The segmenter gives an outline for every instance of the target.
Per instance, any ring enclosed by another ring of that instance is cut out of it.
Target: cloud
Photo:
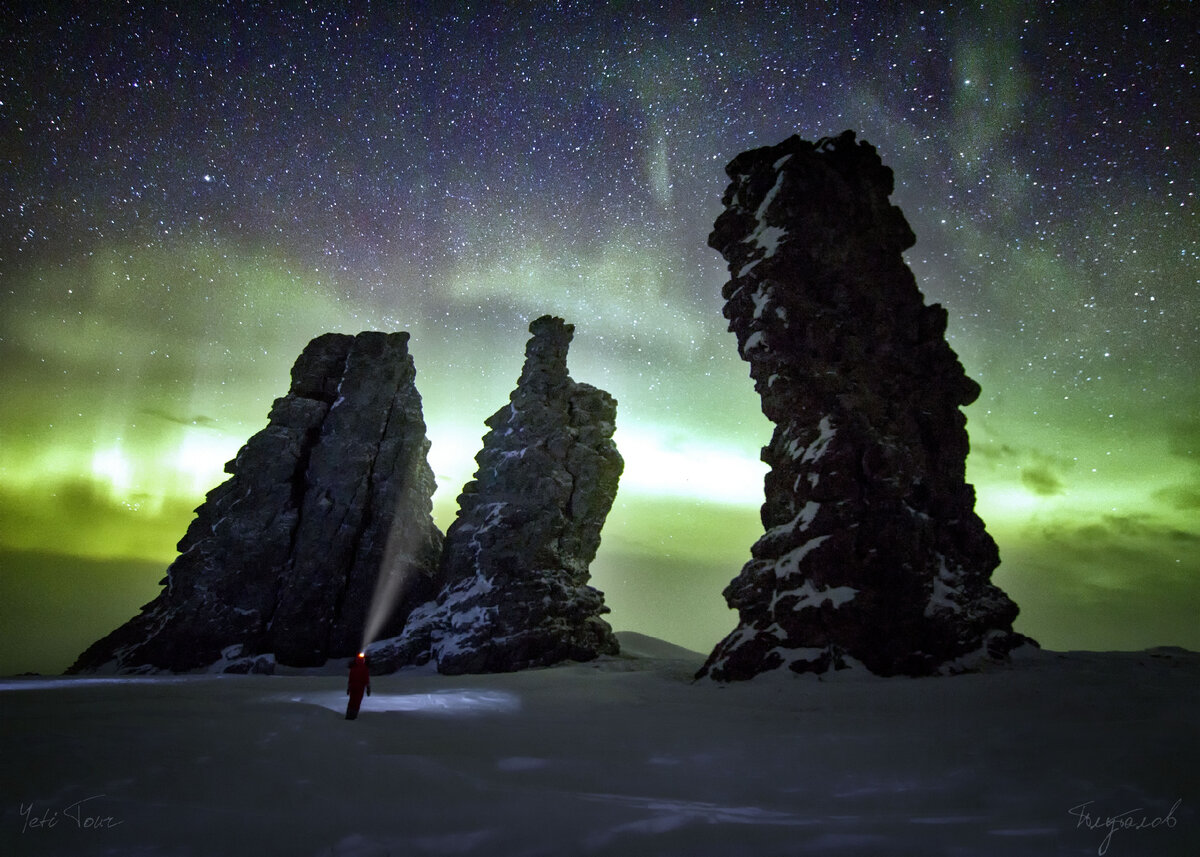
[[[1021,483],[1035,494],[1042,497],[1055,496],[1064,493],[1064,487],[1062,482],[1053,471],[1049,465],[1025,467],[1021,469]]]
[[[532,239],[516,253],[497,253],[489,258],[466,260],[448,276],[448,294],[458,312],[497,304],[531,318],[549,312],[579,323],[586,321],[590,333],[616,340],[631,340],[639,349],[653,349],[656,353],[695,356],[696,344],[708,337],[720,336],[721,330],[701,308],[688,305],[693,283],[676,271],[664,251],[636,235],[619,235],[598,246],[573,246],[568,250],[551,241]]]
[[[1178,511],[1194,511],[1200,509],[1200,482],[1189,484],[1179,484],[1158,490],[1152,496],[1156,499],[1162,501]]]
[[[188,497],[143,498],[140,504],[136,496],[115,498],[107,486],[98,480],[79,477],[50,482],[29,488],[0,487],[0,548],[36,550],[45,545],[52,545],[60,551],[101,559],[117,557],[135,557],[139,560],[168,561],[175,556],[175,545],[185,532],[193,514],[196,499]]]
[[[993,578],[1018,604],[1022,611],[1017,628],[1052,649],[1138,650],[1164,644],[1176,644],[1200,651],[1200,629],[1194,619],[1200,608],[1200,531],[1186,529],[1150,514],[1112,515],[1089,520],[1056,519],[993,533],[1001,545],[1002,564]]]
[[[1020,481],[1027,490],[1039,497],[1052,497],[1066,493],[1065,475],[1075,465],[1075,461],[1060,458],[1049,454],[1038,448],[1023,448],[1003,443],[983,442],[972,445],[971,455],[989,466],[994,472],[1001,473],[1018,470]]]
[[[1112,538],[1129,539],[1143,539],[1159,545],[1178,544],[1188,545],[1200,543],[1200,533],[1191,532],[1161,522],[1149,514],[1128,514],[1122,515],[1110,514],[1102,516],[1099,522],[1069,530],[1062,536],[1053,536],[1069,539],[1074,538],[1087,542]]]
[[[191,427],[214,428],[220,423],[217,419],[201,414],[197,414],[189,418],[170,413],[162,409],[148,408],[139,412],[143,414],[156,417],[176,424]]]

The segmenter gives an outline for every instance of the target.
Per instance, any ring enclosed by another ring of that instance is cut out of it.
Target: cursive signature
[[[1174,814],[1183,800],[1178,798],[1165,815],[1152,817],[1140,806],[1111,816],[1093,815],[1089,808],[1095,801],[1088,801],[1071,808],[1068,812],[1077,818],[1076,829],[1083,828],[1090,830],[1107,830],[1097,852],[1101,857],[1106,854],[1116,830],[1133,831],[1164,828],[1174,829],[1178,822]]]
[[[64,827],[93,830],[112,828],[124,822],[111,816],[99,814],[90,814],[94,811],[84,805],[106,796],[102,794],[78,800],[57,810],[45,808],[39,814],[35,814],[35,804],[19,804],[20,814],[23,820],[22,833],[34,830],[52,830],[61,823]]]

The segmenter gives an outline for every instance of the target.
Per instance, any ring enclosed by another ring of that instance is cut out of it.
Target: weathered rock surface
[[[410,576],[408,590],[388,629],[397,634],[411,606],[425,601],[439,591],[435,577],[443,538],[430,517],[434,478],[426,458],[429,447],[406,333],[365,332],[357,335],[327,334],[311,341],[293,366],[290,392],[273,403],[267,427],[250,438],[226,470],[232,477],[210,493],[178,546],[181,554],[169,568],[164,590],[141,614],[86,650],[70,670],[187,670],[223,664],[231,671],[263,671],[272,661],[306,667],[356,652],[390,532],[395,525],[404,538],[393,540],[394,564]]]
[[[728,260],[731,279],[723,286],[724,312],[775,432],[761,456],[769,466],[761,515],[766,532],[752,548],[752,558],[725,590],[726,601],[739,612],[739,625],[712,653],[700,674],[730,681],[785,667],[797,672],[822,672],[860,663],[879,675],[923,675],[966,668],[985,657],[1001,658],[1026,639],[1011,631],[1018,607],[989,580],[999,561],[998,549],[974,511],[974,490],[964,479],[968,439],[961,410],[980,394],[944,338],[948,314],[940,305],[927,305],[901,255],[916,239],[900,210],[889,203],[894,177],[872,148],[848,133],[815,144],[796,138],[741,154],[725,168],[732,180],[708,243]]]
[[[574,326],[547,315],[532,322],[524,367],[509,403],[489,418],[474,480],[463,487],[458,517],[447,531],[441,566],[446,585],[436,600],[414,611],[402,636],[371,647],[374,666],[385,669],[435,660],[441,673],[502,672],[617,653],[618,642],[601,615],[608,612],[601,593],[589,585],[589,566],[598,549],[602,527],[615,497],[623,463],[614,443],[616,402],[608,393],[569,378],[566,360]]]

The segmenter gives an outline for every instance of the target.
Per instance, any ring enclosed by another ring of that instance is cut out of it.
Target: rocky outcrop
[[[1001,658],[1025,639],[1011,630],[1018,607],[989,580],[999,561],[998,549],[974,511],[974,490],[964,479],[968,440],[961,408],[980,394],[944,338],[948,313],[939,305],[927,305],[901,255],[916,240],[901,211],[889,203],[894,177],[871,146],[848,133],[813,144],[798,138],[740,154],[725,169],[732,180],[708,243],[728,260],[731,278],[723,288],[725,314],[762,401],[763,413],[777,425],[761,457],[769,466],[761,515],[766,532],[751,549],[752,558],[725,590],[726,601],[739,612],[739,626],[716,647],[700,674],[720,680],[745,679],[776,668],[815,673],[860,664],[880,675],[920,675],[964,669],[982,658]]]
[[[138,616],[86,650],[70,671],[188,670],[216,665],[231,671],[263,671],[272,662],[305,667],[357,652],[362,643],[363,625],[391,533],[391,569],[407,575],[408,590],[388,629],[397,634],[412,605],[422,603],[439,591],[435,577],[443,537],[430,517],[434,478],[426,458],[429,447],[406,333],[365,332],[357,335],[327,334],[310,342],[293,366],[290,392],[273,403],[267,427],[251,438],[225,469],[232,477],[209,494],[178,547],[181,554],[169,568],[162,593]]]
[[[370,648],[373,664],[383,669],[435,660],[440,673],[502,672],[617,653],[617,640],[601,615],[607,612],[601,593],[587,584],[590,564],[599,547],[601,529],[614,500],[623,462],[613,442],[616,402],[608,393],[569,378],[566,359],[574,327],[547,315],[532,322],[523,370],[509,403],[485,421],[489,429],[477,458],[478,471],[461,493],[459,515],[447,531],[441,566],[446,585],[436,600],[414,611],[403,635]]]

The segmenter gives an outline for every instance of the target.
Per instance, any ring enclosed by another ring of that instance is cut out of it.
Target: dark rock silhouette
[[[209,493],[178,547],[181,554],[169,568],[164,590],[142,613],[86,650],[69,671],[191,670],[220,663],[230,671],[270,671],[270,652],[280,664],[308,666],[357,653],[369,604],[393,525],[404,538],[393,539],[391,563],[409,578],[407,595],[388,627],[397,634],[410,608],[438,592],[435,576],[443,537],[430,517],[434,478],[426,458],[429,446],[406,333],[365,332],[354,336],[329,333],[311,341],[293,366],[290,392],[273,403],[267,427],[250,438],[226,469],[232,477]]]
[[[879,675],[922,675],[968,668],[985,658],[1001,658],[1026,639],[1011,631],[1018,607],[989,580],[999,561],[998,549],[974,511],[974,490],[964,479],[968,439],[961,410],[980,394],[944,338],[948,314],[940,305],[927,305],[901,255],[916,239],[900,210],[889,203],[894,177],[870,146],[850,132],[815,144],[796,137],[739,155],[725,168],[732,180],[708,243],[728,260],[731,279],[723,286],[724,312],[775,432],[761,456],[769,466],[761,515],[766,532],[752,548],[752,558],[725,590],[726,601],[739,612],[739,626],[715,648],[700,674],[731,681],[784,667],[797,672],[823,672],[860,663]]]
[[[447,531],[442,560],[445,587],[436,600],[414,611],[402,636],[371,647],[372,662],[384,669],[435,660],[441,673],[503,672],[569,660],[581,661],[618,652],[618,642],[601,615],[608,612],[600,592],[588,585],[590,563],[598,550],[601,530],[615,497],[623,463],[614,443],[616,402],[608,393],[569,378],[566,360],[574,326],[546,315],[531,323],[524,367],[509,403],[489,418],[474,480],[463,487],[458,517]]]

